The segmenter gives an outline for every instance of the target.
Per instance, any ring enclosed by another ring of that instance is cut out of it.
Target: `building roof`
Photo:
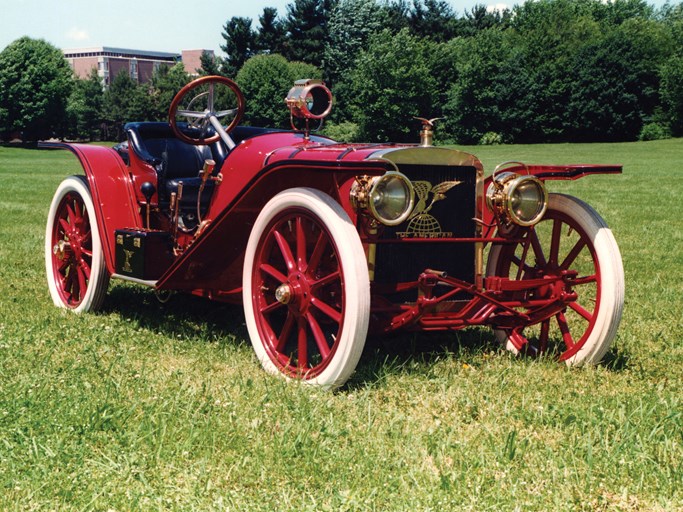
[[[94,47],[67,49],[62,49],[63,53],[66,58],[72,58],[90,56],[104,56],[130,58],[138,58],[156,60],[173,61],[177,61],[181,59],[181,55],[178,53],[138,50],[99,46],[101,47]]]

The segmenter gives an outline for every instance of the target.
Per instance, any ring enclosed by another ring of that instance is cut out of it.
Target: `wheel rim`
[[[280,370],[291,377],[303,379],[313,379],[326,368],[334,356],[341,338],[345,315],[344,278],[337,248],[330,233],[319,219],[305,210],[292,208],[282,212],[271,220],[258,243],[252,275],[252,298],[255,318],[261,341],[269,357]]]
[[[577,300],[568,302],[564,310],[536,325],[524,329],[518,328],[506,331],[511,343],[533,356],[548,352],[556,354],[560,360],[569,359],[583,347],[596,324],[601,300],[601,278],[599,262],[593,242],[590,237],[576,220],[560,211],[548,210],[543,220],[529,232],[530,243],[526,253],[523,245],[502,247],[496,275],[516,280],[549,277],[559,277],[563,271],[574,270],[579,273],[560,291],[578,294]],[[541,287],[526,298],[535,299],[547,298],[553,292],[549,287]]]
[[[91,274],[93,253],[92,242],[92,233],[88,213],[83,200],[80,195],[74,192],[68,192],[61,200],[56,210],[52,232],[52,270],[57,290],[64,304],[70,308],[76,308],[81,304],[87,292]]]

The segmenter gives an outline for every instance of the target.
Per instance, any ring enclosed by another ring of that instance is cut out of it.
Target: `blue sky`
[[[256,20],[266,6],[276,7],[281,16],[286,13],[286,6],[294,0],[116,0],[0,0],[0,50],[19,37],[26,35],[33,38],[42,38],[61,49],[100,46],[171,52],[179,52],[184,49],[211,49],[221,56],[220,45],[224,42],[221,36],[222,26],[232,16],[246,16]],[[505,0],[448,0],[459,15],[476,4],[497,5],[506,5]],[[661,5],[663,0],[650,0],[650,4]],[[507,5],[512,5],[516,1],[508,0]]]

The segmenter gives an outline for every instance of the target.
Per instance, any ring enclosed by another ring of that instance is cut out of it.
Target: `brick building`
[[[192,75],[196,75],[198,70],[201,66],[200,59],[202,52],[207,51],[213,55],[213,51],[207,50],[183,50],[182,54],[106,47],[94,47],[63,50],[64,56],[76,74],[80,78],[87,78],[93,68],[96,68],[106,87],[116,75],[123,71],[127,72],[133,80],[142,83],[149,81],[157,68],[161,66],[171,67],[178,62],[183,62],[186,71]]]

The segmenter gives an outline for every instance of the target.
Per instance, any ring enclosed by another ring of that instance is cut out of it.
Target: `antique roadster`
[[[110,278],[132,281],[164,293],[176,291],[243,305],[246,324],[257,357],[267,371],[330,389],[342,385],[356,368],[367,337],[399,330],[451,330],[489,325],[502,344],[515,353],[550,354],[571,365],[598,363],[611,345],[620,321],[624,297],[624,277],[619,249],[608,226],[591,207],[574,197],[546,192],[546,180],[572,180],[591,174],[619,174],[621,166],[574,165],[540,166],[507,161],[486,178],[481,162],[468,152],[432,146],[433,122],[424,118],[418,144],[341,144],[312,133],[330,111],[333,96],[321,81],[298,80],[284,101],[291,111],[292,131],[239,126],[246,103],[237,85],[227,78],[206,76],[189,83],[172,99],[168,123],[147,122],[126,124],[127,141],[113,148],[74,144],[52,144],[74,152],[85,174],[69,177],[60,184],[49,209],[45,246],[48,287],[55,305],[79,312],[98,310],[105,298]]]

